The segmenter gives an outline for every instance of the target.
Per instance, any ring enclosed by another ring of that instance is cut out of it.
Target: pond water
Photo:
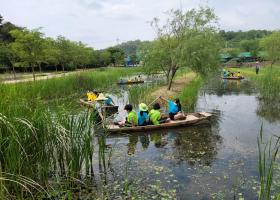
[[[201,89],[196,107],[196,111],[207,111],[213,113],[213,117],[210,124],[200,126],[150,132],[135,134],[111,135],[106,139],[106,144],[111,146],[113,150],[113,154],[111,160],[111,167],[114,171],[113,180],[119,179],[115,177],[124,177],[128,179],[129,184],[133,189],[144,193],[152,190],[163,194],[162,198],[191,199],[236,199],[243,197],[246,199],[257,199],[258,183],[258,171],[257,138],[262,124],[266,138],[279,133],[280,127],[280,121],[270,116],[262,115],[261,111],[263,110],[257,96],[257,92],[249,80],[237,81],[223,81],[216,77],[206,81],[205,86]],[[129,94],[126,88],[122,88],[120,94],[114,97],[121,109],[128,101]],[[119,117],[123,117],[124,113],[122,110]],[[157,197],[152,196],[152,199]]]

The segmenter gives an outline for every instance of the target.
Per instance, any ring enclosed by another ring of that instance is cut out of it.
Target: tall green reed
[[[261,125],[260,134],[257,139],[258,144],[258,148],[259,164],[258,162],[260,181],[260,188],[259,199],[262,200],[267,200],[271,199],[271,191],[273,180],[274,171],[274,167],[276,162],[276,160],[280,146],[280,136],[272,145],[272,141],[271,137],[269,141],[264,143],[263,132],[263,128]]]
[[[202,84],[202,79],[200,76],[196,76],[191,82],[184,87],[180,95],[180,97],[182,104],[185,110],[186,109],[189,113],[189,111],[193,111],[195,107],[197,100],[198,95]]]

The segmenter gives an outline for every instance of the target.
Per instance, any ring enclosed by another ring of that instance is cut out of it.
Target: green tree
[[[3,20],[4,20],[1,14],[0,15],[0,25],[2,25]]]
[[[74,57],[74,62],[76,66],[81,68],[85,68],[90,64],[92,60],[92,56],[94,52],[93,52],[94,50],[92,48],[88,47],[84,44],[81,42],[77,42],[79,43],[73,43]]]
[[[59,36],[57,39],[57,45],[59,52],[59,63],[62,67],[63,72],[65,71],[65,67],[70,66],[70,65],[73,61],[74,53],[73,49],[73,45],[71,41],[62,36]]]
[[[111,47],[106,50],[109,52],[110,52],[110,55],[111,65],[112,63],[115,68],[118,64],[119,65],[124,62],[124,59],[125,55],[123,50],[119,48],[115,47]]]
[[[59,55],[60,57],[58,45],[56,41],[54,39],[50,38],[46,38],[44,41],[44,54],[43,52],[44,57],[43,61],[49,65],[54,65],[57,72],[57,67],[59,63]]]
[[[204,74],[214,69],[218,66],[221,39],[218,35],[217,28],[217,18],[212,9],[205,7],[201,7],[198,9],[193,9],[184,13],[179,10],[171,10],[169,13],[169,17],[166,23],[162,26],[159,25],[159,20],[155,18],[151,24],[155,29],[157,34],[157,38],[151,48],[147,50],[147,54],[145,57],[145,66],[150,67],[164,71],[168,82],[168,90],[170,90],[174,76],[179,68],[184,67],[188,67],[197,73]]]
[[[33,79],[35,82],[35,70],[34,70],[38,63],[41,62],[41,58],[43,50],[43,35],[38,29],[32,30],[30,31],[26,29],[21,30],[15,29],[17,30],[13,30],[10,32],[15,41],[12,43],[11,47],[20,59],[21,60],[21,64],[25,65],[26,64],[32,68]]]
[[[136,54],[133,54],[130,56],[131,62],[134,66],[135,65],[137,64],[138,59]]]
[[[110,64],[111,60],[111,54],[110,52],[106,50],[101,50],[103,51],[98,51],[97,53],[98,61],[98,65],[101,66],[108,66]]]
[[[271,67],[275,62],[280,60],[280,31],[275,31],[270,35],[266,37],[261,40],[261,46],[262,46],[264,50],[268,52],[268,57],[271,61]]]
[[[240,43],[240,49],[243,51],[250,52],[254,55],[256,56],[256,55],[259,50],[259,40],[255,39],[256,40],[242,40]]]
[[[17,29],[21,29],[21,28],[9,22],[5,22],[3,23],[4,20],[2,16],[0,14],[0,40],[1,40],[7,43],[12,42],[14,41],[12,35],[11,37],[10,31]]]

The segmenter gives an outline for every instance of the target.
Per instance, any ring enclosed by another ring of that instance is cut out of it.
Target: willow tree
[[[218,29],[217,18],[212,9],[205,7],[201,7],[198,9],[192,9],[186,12],[182,12],[181,10],[172,10],[167,13],[169,17],[168,18],[164,25],[160,25],[160,20],[156,18],[151,22],[152,27],[156,30],[157,37],[152,46],[152,47],[147,50],[144,57],[144,63],[146,67],[155,70],[162,70],[166,76],[168,84],[168,90],[171,89],[172,82],[175,75],[179,68],[187,67],[200,74],[205,74],[218,66],[219,58],[219,53],[221,46],[221,40],[218,34]]]

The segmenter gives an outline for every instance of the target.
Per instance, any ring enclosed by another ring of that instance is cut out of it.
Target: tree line
[[[41,31],[40,29],[29,30],[29,29],[17,26],[9,22],[4,22],[3,18],[0,14],[0,66],[13,71],[15,77],[17,70],[32,70],[34,79],[35,79],[35,71],[37,70],[41,71],[42,69],[49,70],[63,70],[61,71],[90,68],[102,67],[110,65],[115,66],[122,65],[124,62],[124,57],[125,55],[123,50],[117,47],[112,47],[102,50],[95,50],[92,48],[81,42],[72,41],[62,36],[55,38],[46,37]]]

